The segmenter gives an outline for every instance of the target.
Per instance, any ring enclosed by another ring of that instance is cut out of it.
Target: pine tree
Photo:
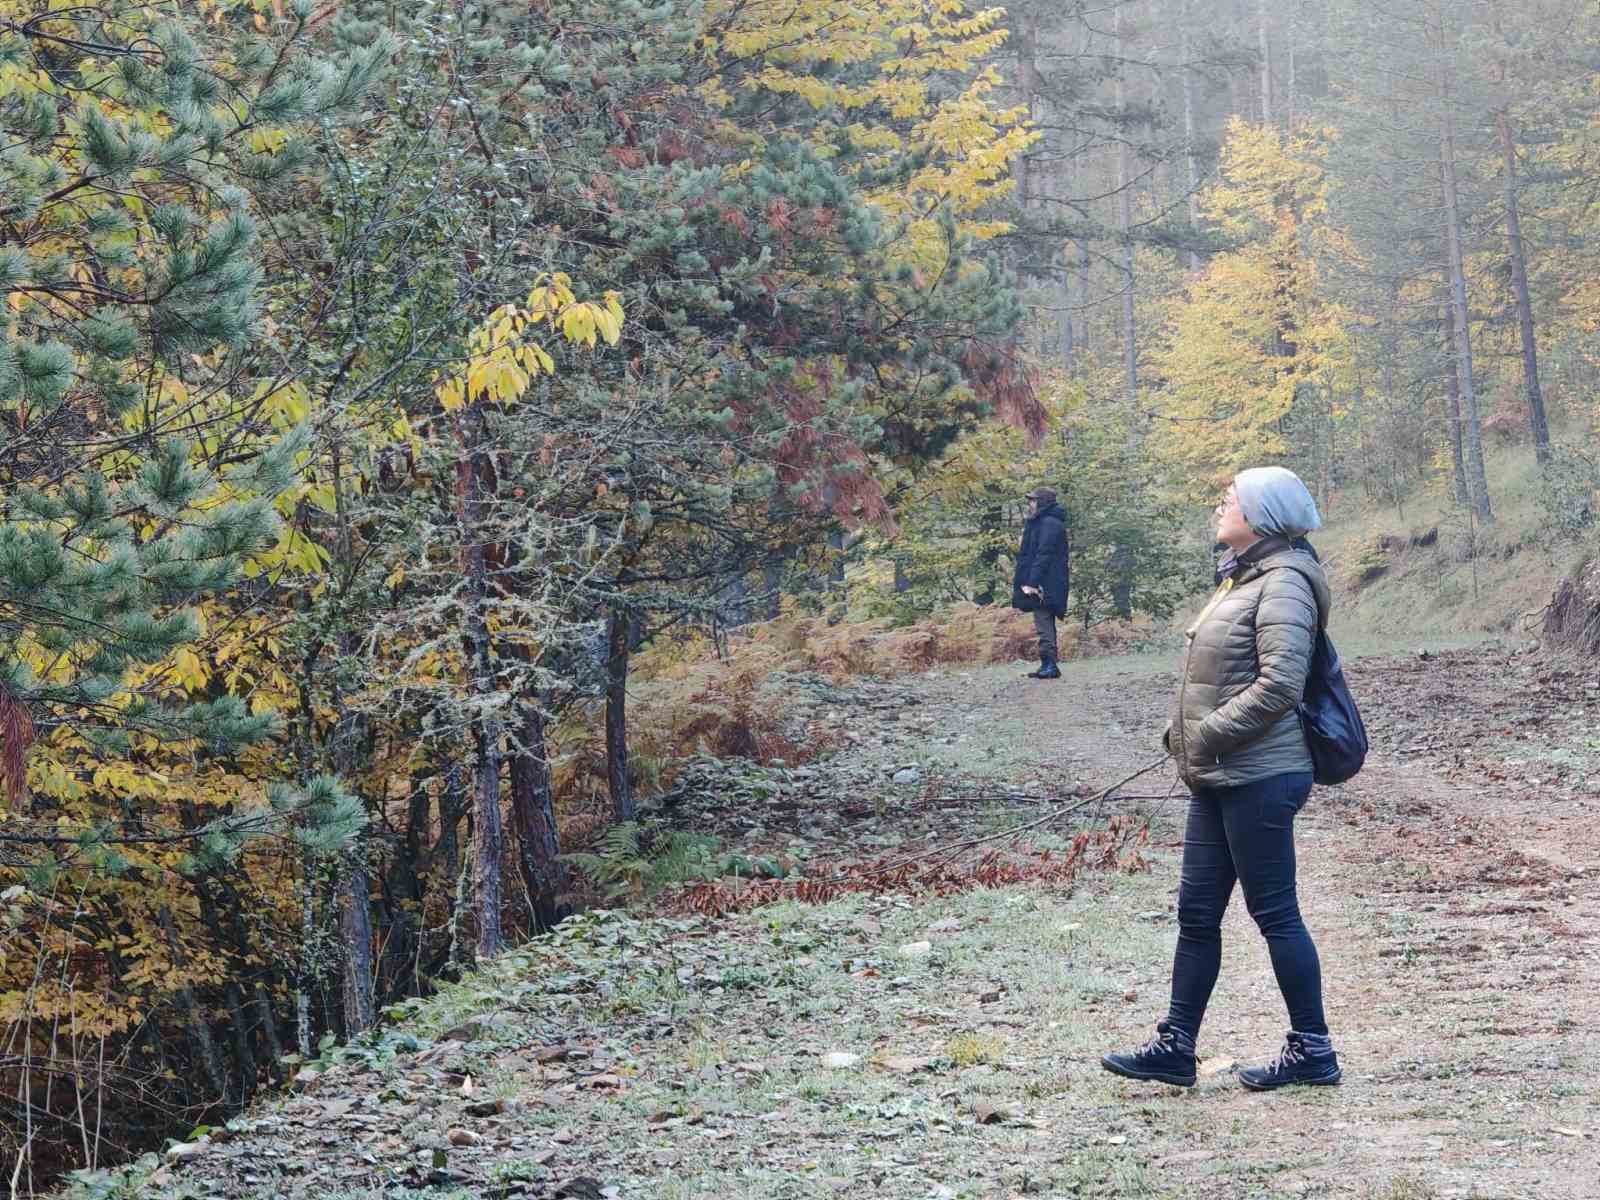
[[[272,501],[287,485],[302,438],[274,441],[240,407],[249,404],[251,340],[260,335],[255,191],[270,188],[304,159],[288,127],[347,104],[370,77],[378,56],[352,58],[340,67],[246,35],[218,59],[218,38],[172,4],[53,10],[54,6],[15,1],[0,6],[0,705],[4,707],[6,774],[19,801],[27,747],[61,726],[101,731],[113,744],[133,727],[225,752],[264,736],[273,723],[234,696],[173,703],[169,678],[155,668],[199,633],[194,604],[236,582],[242,560],[275,544],[281,525]],[[304,33],[305,12],[276,41],[291,46]]]
[[[312,47],[307,3],[259,29],[250,12],[169,2],[62,6],[37,0],[0,0],[0,740],[7,786],[0,812],[5,884],[20,887],[32,955],[0,959],[7,1037],[47,1061],[83,1041],[120,1038],[119,1069],[139,1076],[142,1112],[107,1115],[106,1135],[119,1142],[148,1138],[170,1113],[241,1103],[258,1080],[250,1029],[277,1041],[259,963],[249,946],[288,898],[265,891],[243,861],[268,846],[295,845],[317,859],[348,843],[365,816],[338,780],[282,762],[263,767],[261,744],[278,725],[271,670],[218,664],[258,632],[249,612],[263,566],[293,549],[289,524],[310,433],[273,422],[291,392],[267,306],[277,280],[263,268],[262,218],[292,210],[313,151],[304,134],[353,105],[375,76],[387,45],[335,59]],[[60,1108],[60,1096],[8,1076],[7,1090],[44,1111]],[[46,1072],[88,1079],[69,1058]],[[54,891],[70,886],[75,904],[55,907]],[[151,1031],[148,1046],[127,1039],[140,1026]],[[59,1145],[64,1162],[86,1149]]]

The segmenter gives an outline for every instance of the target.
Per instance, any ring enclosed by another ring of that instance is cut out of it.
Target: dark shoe
[[[1265,1067],[1243,1069],[1237,1073],[1244,1088],[1255,1091],[1265,1091],[1292,1085],[1334,1086],[1340,1082],[1342,1071],[1328,1036],[1303,1034],[1292,1031],[1287,1034],[1284,1047],[1276,1059]]]
[[[1061,675],[1057,662],[1054,658],[1048,658],[1041,668],[1036,677],[1042,680],[1060,679]]]
[[[1051,665],[1050,660],[1046,657],[1041,657],[1041,662],[1039,668],[1025,674],[1025,678],[1036,679],[1049,677],[1044,674]]]
[[[1105,1054],[1101,1061],[1103,1068],[1113,1074],[1141,1081],[1158,1081],[1186,1088],[1195,1084],[1197,1063],[1194,1042],[1188,1035],[1172,1027],[1164,1019],[1156,1027],[1156,1034],[1142,1047],[1133,1051]]]

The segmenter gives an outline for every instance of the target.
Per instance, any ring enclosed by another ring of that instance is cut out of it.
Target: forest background
[[[799,759],[819,749],[785,740],[763,680],[784,669],[841,674],[1027,651],[1027,631],[1004,606],[1024,489],[1052,482],[1070,513],[1075,627],[1150,638],[1209,575],[1204,514],[1235,469],[1274,461],[1301,472],[1329,516],[1409,532],[1350,539],[1334,566],[1347,586],[1371,581],[1414,545],[1434,548],[1459,605],[1490,625],[1514,615],[1527,589],[1485,602],[1484,575],[1531,545],[1563,570],[1582,568],[1600,475],[1595,459],[1600,13],[1591,1],[1022,0],[1000,9],[940,0],[493,2],[0,0],[0,1029],[8,1184],[113,1161],[239,1106],[302,1059],[642,870],[639,809],[710,758]]]

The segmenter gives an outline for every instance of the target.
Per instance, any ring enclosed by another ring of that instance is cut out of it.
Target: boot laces
[[[1139,1053],[1143,1056],[1147,1056],[1177,1052],[1179,1047],[1175,1030],[1167,1029],[1156,1031],[1141,1049]]]
[[[1287,1041],[1269,1070],[1275,1073],[1284,1073],[1290,1068],[1304,1062],[1307,1057],[1303,1049],[1297,1042]]]

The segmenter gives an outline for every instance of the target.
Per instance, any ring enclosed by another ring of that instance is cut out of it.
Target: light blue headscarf
[[[1243,515],[1252,529],[1265,536],[1277,535],[1293,539],[1320,528],[1322,522],[1313,498],[1300,478],[1288,469],[1274,466],[1248,469],[1239,473],[1234,480],[1235,492]]]

